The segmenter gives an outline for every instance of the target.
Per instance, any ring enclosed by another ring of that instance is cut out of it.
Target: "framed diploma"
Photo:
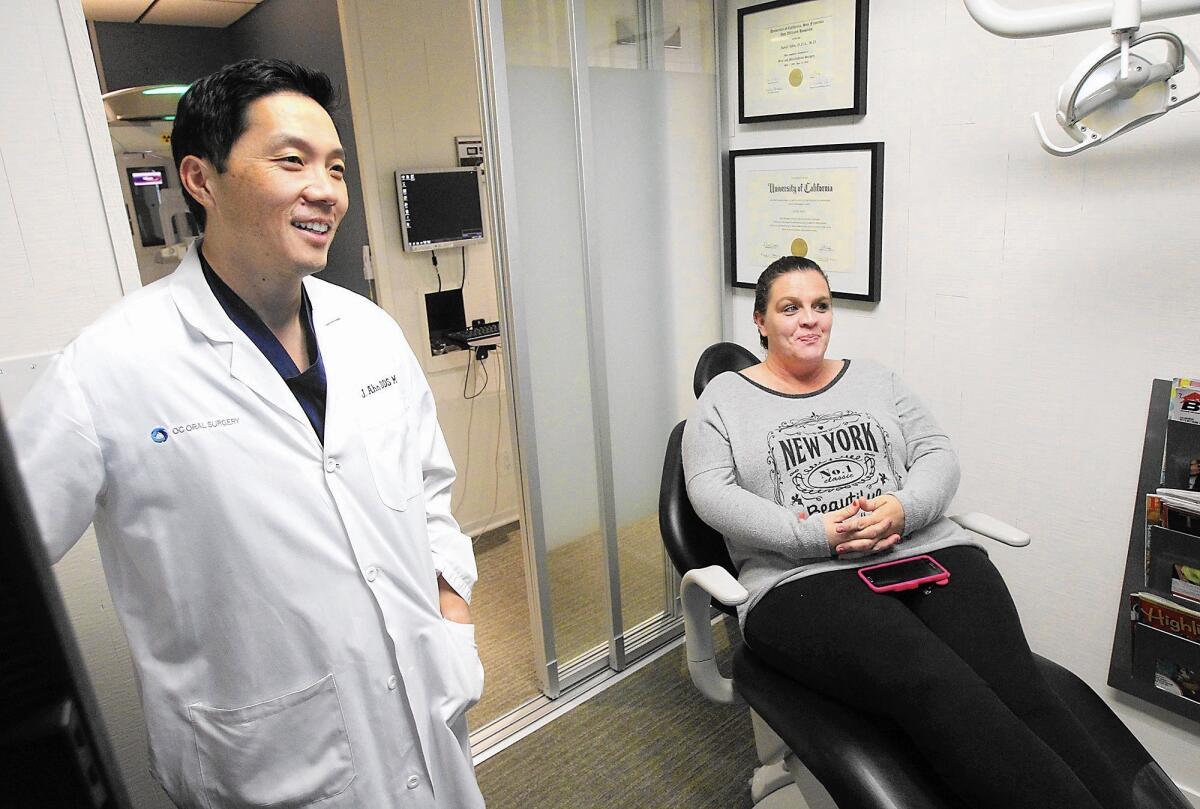
[[[834,298],[879,302],[880,294],[883,162],[884,146],[881,142],[730,151],[730,173],[732,237],[732,285],[752,289],[761,273],[772,262],[784,255],[804,256],[816,262],[827,273]]]
[[[779,0],[738,10],[738,88],[739,122],[746,123],[799,118],[865,114],[866,107],[866,56],[868,0]]]

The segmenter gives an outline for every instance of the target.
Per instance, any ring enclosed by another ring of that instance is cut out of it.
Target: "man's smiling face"
[[[262,97],[252,102],[245,110],[246,129],[232,146],[224,172],[209,175],[214,206],[207,211],[209,232],[216,228],[236,237],[240,258],[260,273],[289,273],[302,277],[325,268],[329,246],[349,203],[344,179],[345,155],[335,125],[327,112],[313,99],[297,93],[283,92]]]

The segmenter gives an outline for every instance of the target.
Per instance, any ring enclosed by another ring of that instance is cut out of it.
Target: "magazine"
[[[1181,564],[1174,564],[1170,584],[1171,594],[1178,598],[1193,601],[1200,605],[1200,565],[1194,567]]]
[[[1200,645],[1200,611],[1194,610],[1148,592],[1139,592],[1130,595],[1132,621],[1176,636]]]
[[[1170,420],[1200,425],[1200,380],[1194,380],[1183,378],[1177,378],[1173,380],[1168,417]]]
[[[1160,486],[1181,493],[1200,495],[1200,381],[1180,378],[1173,381],[1168,412],[1168,421]]]
[[[1169,505],[1182,510],[1189,511],[1200,516],[1200,491],[1194,491],[1161,487],[1156,489],[1156,495]]]
[[[1154,564],[1169,566],[1181,563],[1189,569],[1200,569],[1200,498],[1194,497],[1194,493],[1188,492],[1186,497],[1177,496],[1177,490],[1159,488],[1157,493],[1146,495],[1145,519],[1145,550],[1144,557],[1146,586],[1165,592],[1167,585],[1166,579],[1154,574]],[[1197,537],[1192,548],[1186,548],[1175,540],[1168,540],[1167,544],[1172,549],[1164,553],[1161,543],[1155,551],[1154,528],[1166,528],[1179,534],[1185,534]],[[1187,577],[1175,570],[1173,576],[1186,581]],[[1190,592],[1189,588],[1181,586],[1179,592],[1186,593]],[[1161,558],[1154,558],[1154,553],[1158,553]],[[1200,582],[1196,582],[1199,591]],[[1176,592],[1173,585],[1172,592]]]
[[[1156,663],[1154,683],[1157,688],[1200,703],[1200,674],[1195,667],[1182,666],[1174,662],[1160,659]]]
[[[1155,495],[1147,495],[1147,532],[1152,525],[1157,525],[1184,533],[1200,536],[1200,492],[1163,488],[1157,488]],[[1196,551],[1200,562],[1200,545]]]

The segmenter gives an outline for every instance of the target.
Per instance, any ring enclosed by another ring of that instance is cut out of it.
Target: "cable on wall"
[[[471,455],[470,451],[475,404],[472,400],[469,410],[468,423],[466,431],[466,455],[461,476],[459,480],[459,488],[460,495],[457,506],[452,500],[451,509],[452,513],[465,499],[470,477],[470,467]],[[471,362],[468,362],[467,370],[469,375]],[[465,397],[465,382],[464,384],[464,399]],[[475,542],[476,537],[471,540]]]
[[[460,480],[459,492],[461,492],[457,504],[452,501],[451,511],[462,505],[470,476],[471,456],[470,452],[475,406],[474,400],[487,390],[489,377],[486,365],[486,354],[482,355],[476,354],[467,365],[464,381],[463,398],[471,402],[466,432],[467,436],[465,451],[466,455]],[[484,374],[484,382],[482,387],[468,395],[468,391],[471,369],[477,362]],[[501,402],[497,396],[497,419],[493,469],[499,469],[499,430],[501,425],[500,410]],[[498,507],[498,478],[494,478],[491,511],[485,524],[489,524]],[[478,536],[471,541],[476,541]]]
[[[487,352],[476,348],[473,361],[468,363],[464,378],[463,395],[464,399],[471,400],[476,398],[484,392],[487,388],[489,380],[489,376],[486,367],[486,362]],[[478,387],[478,370],[476,373],[475,388],[474,392],[468,395],[467,391],[470,378],[470,372],[475,363],[477,362],[484,375],[484,380],[482,388]]]

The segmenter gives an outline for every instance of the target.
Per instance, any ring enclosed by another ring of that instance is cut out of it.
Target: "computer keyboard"
[[[497,321],[466,329],[446,333],[445,338],[453,343],[466,344],[492,339],[493,340],[499,337],[499,322]]]

